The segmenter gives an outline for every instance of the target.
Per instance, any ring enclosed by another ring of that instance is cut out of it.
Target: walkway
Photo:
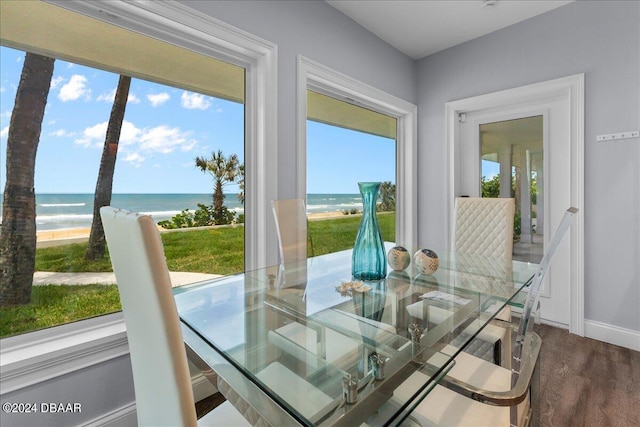
[[[43,272],[38,271],[34,275],[33,285],[45,285],[49,284],[62,285],[106,284],[116,284],[115,276],[113,272],[99,273],[73,273]],[[181,286],[220,277],[222,275],[186,272],[170,272],[171,280],[173,287]]]

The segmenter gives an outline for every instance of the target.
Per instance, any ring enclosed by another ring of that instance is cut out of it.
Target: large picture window
[[[358,210],[359,200],[357,181],[373,180],[387,183],[384,196],[379,199],[380,217],[387,215],[382,228],[383,238],[412,250],[417,249],[417,190],[416,185],[417,163],[417,106],[407,102],[304,57],[298,57],[298,146],[297,169],[298,173],[297,192],[299,198],[308,198],[309,214],[313,213],[312,195],[324,181],[330,182],[333,175],[340,176],[344,171],[351,171],[349,180],[340,184],[354,189],[347,193],[353,195],[352,205],[347,208],[349,214],[353,209]],[[343,244],[352,246],[351,235],[347,233]],[[347,221],[349,215],[345,215],[342,209],[340,221]],[[314,223],[310,220],[311,236],[313,240]],[[358,225],[356,220],[350,233],[355,233]],[[322,166],[320,162],[328,157],[330,161]],[[359,174],[353,174],[352,170],[359,170]],[[331,146],[333,151],[323,149]]]
[[[338,99],[309,90],[307,94],[307,212],[310,220],[308,229],[310,256],[347,249],[353,246],[363,207],[358,188],[358,182],[381,182],[381,189],[377,203],[377,215],[383,239],[391,242],[395,242],[396,160],[396,119]]]
[[[108,274],[111,269],[107,250],[101,260],[86,260],[88,234],[92,226],[94,196],[103,147],[117,142],[117,159],[112,181],[111,205],[152,215],[161,229],[190,228],[188,238],[182,233],[162,233],[169,270],[215,274],[227,274],[243,270],[245,258],[244,164],[245,160],[245,68],[202,55],[90,19],[41,2],[25,5],[28,10],[3,8],[3,12],[31,15],[43,19],[39,26],[22,24],[14,29],[4,25],[1,52],[2,95],[1,99],[0,184],[5,188],[7,163],[13,160],[6,156],[14,104],[26,51],[52,58],[54,63],[34,166],[35,218],[38,241],[35,257],[35,273],[29,305],[0,307],[0,336],[4,337],[119,310],[118,292]],[[121,76],[129,78],[125,112],[119,124],[119,141],[106,141],[105,137]],[[221,155],[227,161],[235,160],[235,176],[223,178],[224,213],[215,212],[215,174],[208,165],[215,165],[211,158]],[[62,20],[71,31],[62,31],[54,38],[43,37],[51,28],[40,29],[44,24],[64,28]],[[73,278],[76,273],[90,273],[89,278],[79,282]],[[189,226],[208,226],[194,232]],[[101,31],[109,34],[99,38],[94,36]],[[1,194],[3,208],[8,203]],[[68,283],[83,283],[79,287]]]

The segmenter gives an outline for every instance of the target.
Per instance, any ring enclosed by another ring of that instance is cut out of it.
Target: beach
[[[86,227],[81,228],[60,229],[37,231],[37,237],[38,247],[50,246],[51,244],[48,245],[44,242],[69,243],[75,243],[88,240],[90,233],[90,228]],[[320,213],[311,213],[307,215],[310,221],[328,219],[346,216],[341,212],[322,212]],[[169,231],[163,229],[159,227],[160,231]],[[189,229],[180,229],[184,231]]]

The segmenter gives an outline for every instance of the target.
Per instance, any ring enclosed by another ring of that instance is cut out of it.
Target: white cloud
[[[4,86],[0,86],[0,93],[4,93],[6,90]]]
[[[211,106],[211,101],[203,95],[195,93],[191,93],[184,91],[181,96],[181,103],[184,108],[189,109],[196,109],[205,110]]]
[[[166,154],[178,149],[182,151],[191,151],[198,141],[190,138],[190,132],[183,132],[177,127],[171,128],[165,125],[161,125],[153,128],[143,130],[139,140],[139,146],[141,150],[156,152]]]
[[[125,156],[123,160],[126,162],[130,163],[135,167],[140,167],[140,166],[144,161],[146,159],[139,154],[140,153],[134,152],[133,153],[129,153]]]
[[[0,130],[0,138],[6,138],[8,136],[9,126],[6,126]]]
[[[0,117],[6,119],[10,119],[12,115],[12,111],[10,110],[8,110],[0,114]]]
[[[103,101],[113,103],[113,102],[115,98],[116,88],[115,88],[108,92],[100,95],[95,99],[98,101]],[[128,93],[127,103],[130,103],[137,104],[141,102],[139,98],[134,94],[132,93]]]
[[[91,127],[85,128],[82,133],[82,137],[75,140],[75,143],[82,146],[87,147],[94,145],[100,146],[103,142],[106,135],[106,131],[108,123],[106,122],[99,123]]]
[[[75,133],[67,131],[64,129],[59,129],[55,131],[49,133],[50,136],[63,137],[68,137],[73,136],[76,134]]]
[[[176,150],[187,151],[192,151],[197,144],[197,140],[191,137],[191,132],[185,132],[176,127],[170,127],[166,125],[162,125],[150,128],[139,129],[132,123],[125,120],[122,126],[119,145],[127,151],[127,156],[124,160],[132,162],[141,163],[146,159],[139,152],[168,154]],[[82,133],[82,137],[75,140],[76,144],[86,147],[102,147],[105,139],[108,122],[105,121],[85,129]],[[129,160],[127,160],[129,156],[134,156]]]
[[[69,101],[76,100],[82,97],[90,99],[91,90],[86,87],[87,80],[85,76],[76,74],[71,77],[69,82],[62,86],[58,95],[59,99],[64,102]]]
[[[143,131],[138,128],[132,123],[128,121],[124,120],[122,125],[120,137],[120,145],[131,145],[136,143],[139,136]]]
[[[51,89],[55,89],[58,85],[64,81],[64,79],[62,76],[58,76],[51,79],[50,87]]]
[[[161,92],[163,93],[151,94],[147,95],[147,98],[154,108],[162,105],[170,99],[170,95],[165,92]]]
[[[76,144],[86,147],[102,147],[103,144],[106,137],[106,133],[108,125],[107,120],[85,129],[82,133],[82,137],[75,140]],[[123,146],[134,144],[137,140],[138,136],[141,132],[141,129],[136,128],[134,124],[128,121],[124,120],[121,129],[119,144]]]

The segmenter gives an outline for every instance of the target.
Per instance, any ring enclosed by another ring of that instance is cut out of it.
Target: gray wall
[[[414,61],[387,44],[323,1],[218,1],[214,2],[184,1],[185,5],[278,45],[278,164],[279,198],[295,197],[296,169],[296,112],[297,56],[301,55],[405,100],[417,104],[415,69]]]
[[[418,185],[420,190],[419,210],[420,218],[419,242],[439,247],[448,239],[440,225],[445,221],[447,196],[445,187],[428,183],[444,182],[446,177],[444,107],[446,102],[585,72],[585,196],[584,200],[585,250],[585,318],[640,332],[640,139],[604,143],[596,141],[596,135],[640,129],[640,1],[578,1],[550,12],[428,57],[418,62],[419,136]]]
[[[0,425],[15,427],[33,427],[37,426],[60,427],[89,424],[93,422],[99,425],[105,424],[106,420],[99,420],[103,416],[111,416],[124,408],[123,417],[115,421],[115,425],[122,427],[136,425],[135,414],[131,406],[135,399],[129,354],[74,371],[62,373],[58,376],[13,392],[2,394],[0,398],[1,402],[36,404],[37,412],[25,414],[0,412]],[[67,405],[76,403],[80,405],[80,411],[62,412],[51,413],[49,409],[42,413],[41,403],[47,408],[50,403]]]

